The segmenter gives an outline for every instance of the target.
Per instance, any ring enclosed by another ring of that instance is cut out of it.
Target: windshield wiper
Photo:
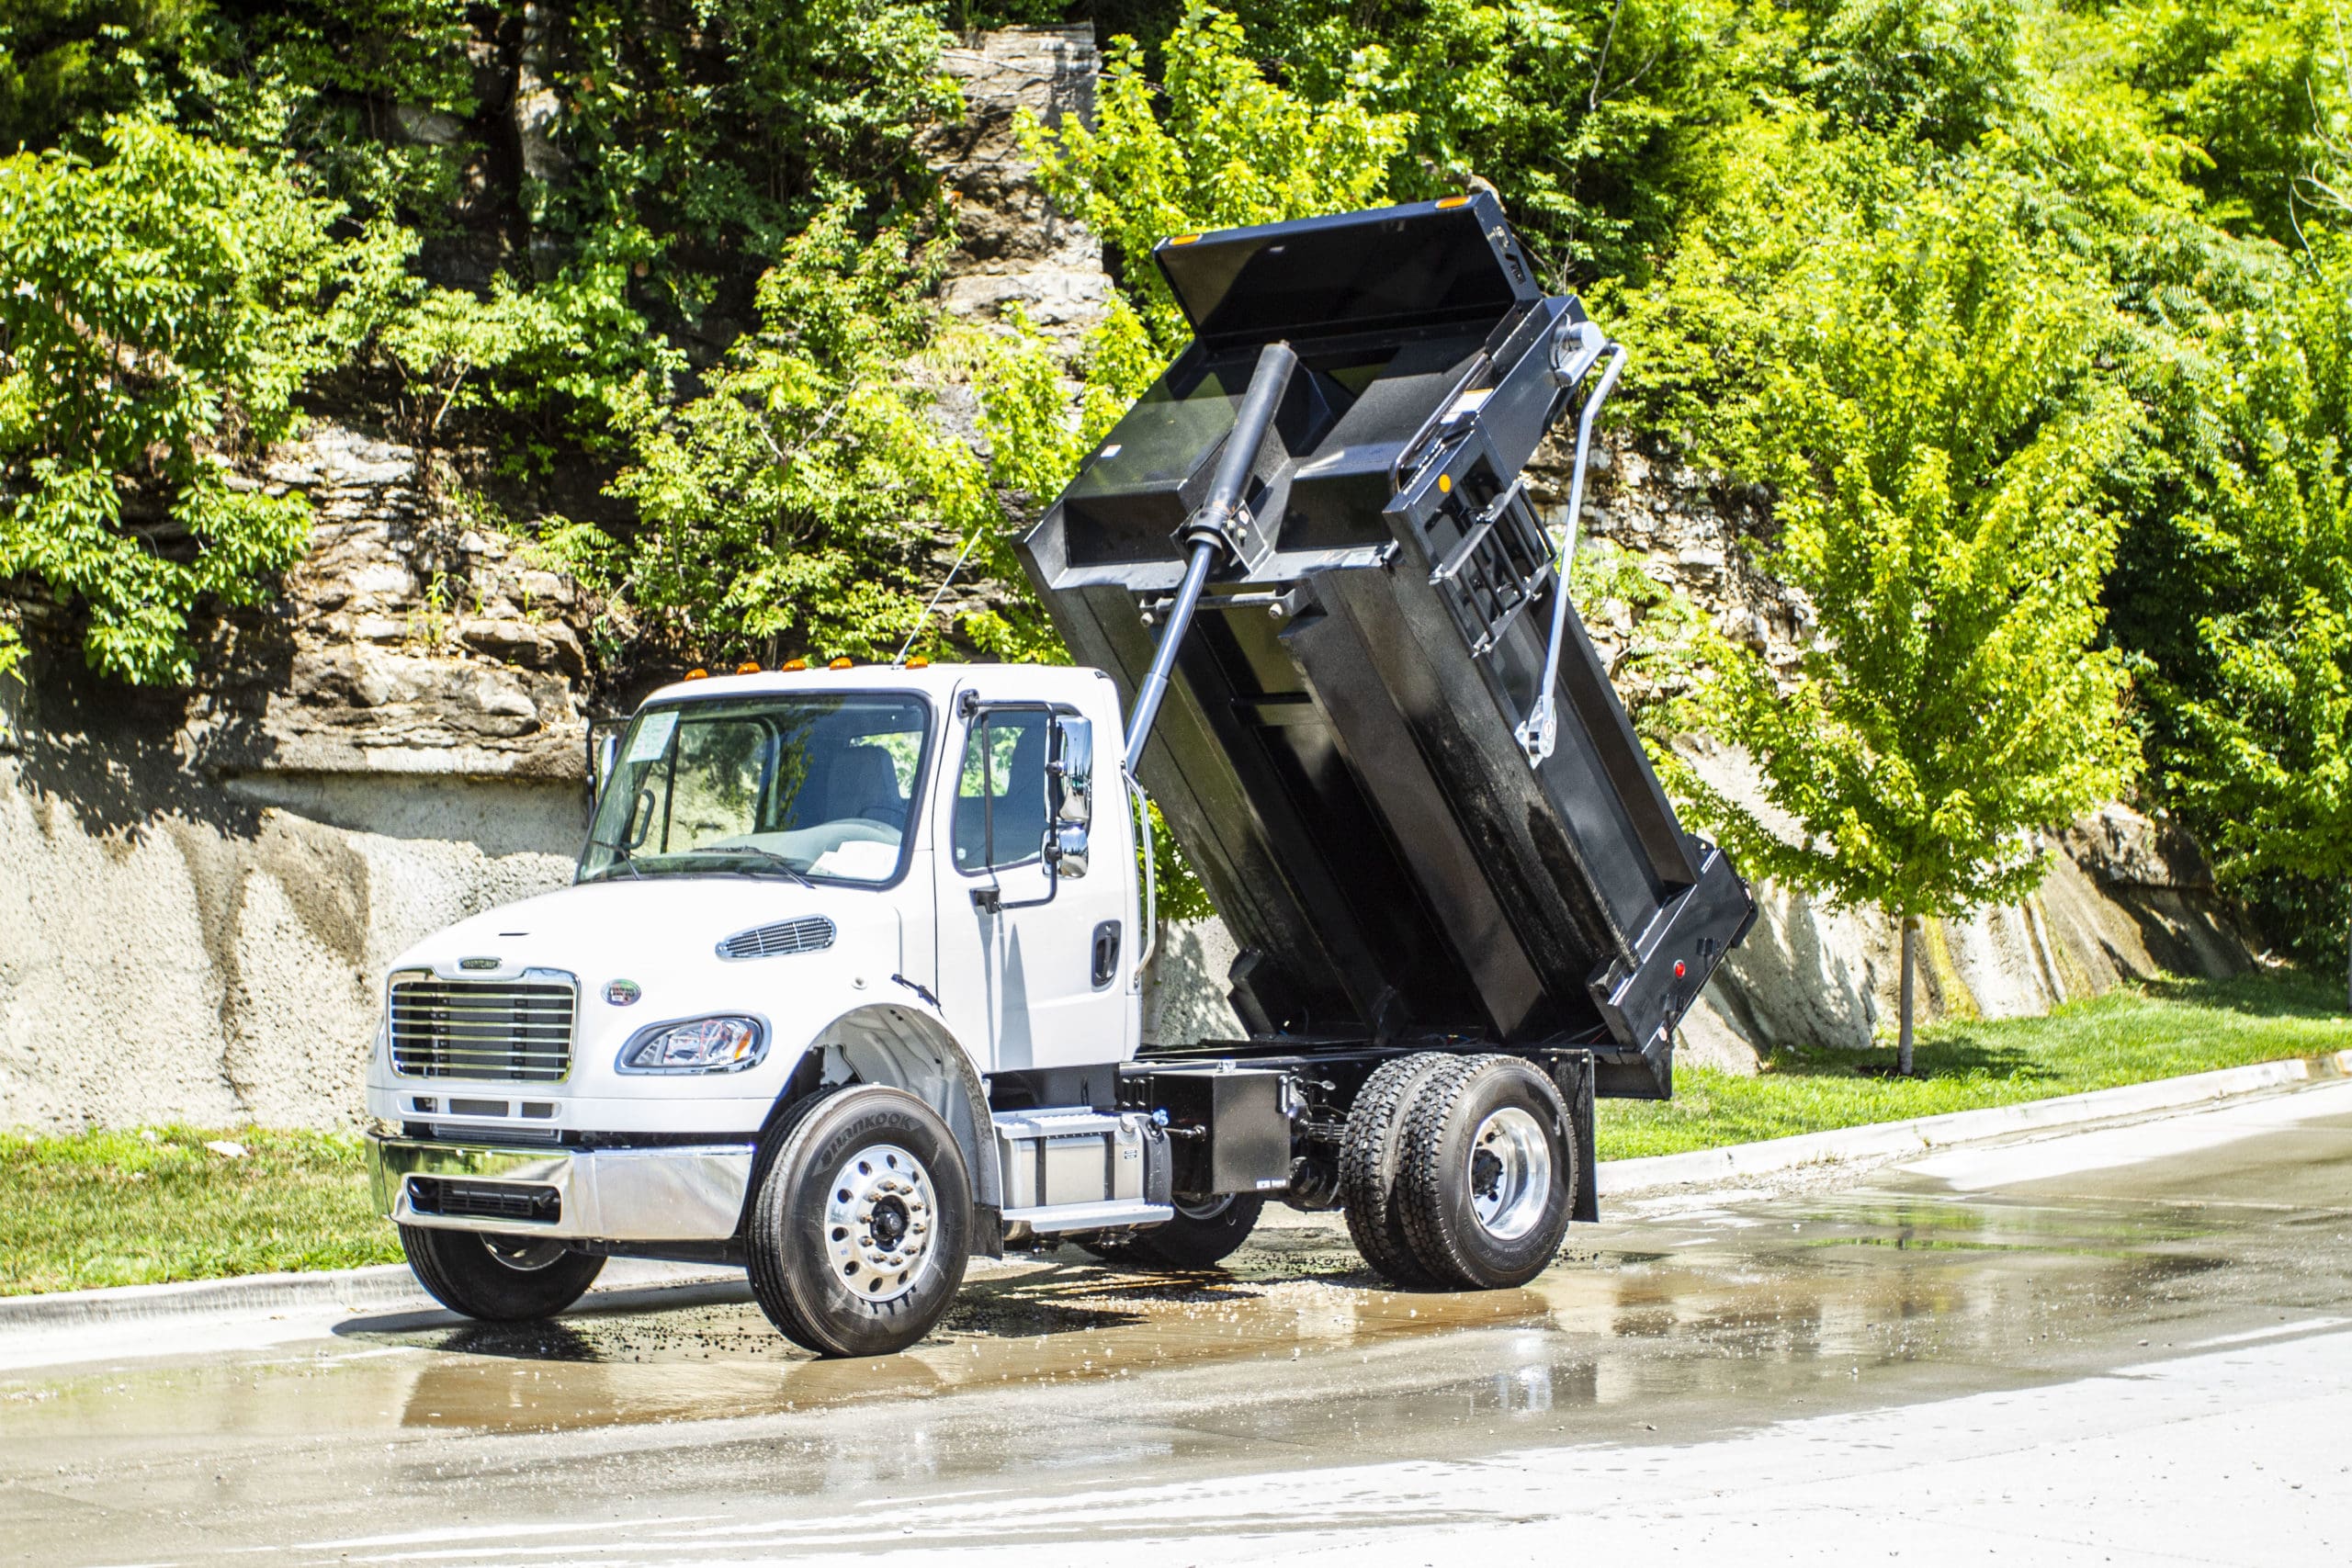
[[[702,854],[758,857],[763,863],[782,872],[793,881],[804,886],[814,887],[814,884],[785,857],[774,852],[752,845],[723,845],[697,849],[687,852]]]
[[[633,876],[642,879],[645,874],[635,863],[634,852],[626,844],[591,837],[591,846],[604,848],[613,852],[616,860],[597,873],[599,879],[608,875],[613,864],[626,865],[631,872]]]

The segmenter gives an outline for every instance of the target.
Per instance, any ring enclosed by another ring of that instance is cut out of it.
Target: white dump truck
[[[1575,516],[1593,419],[1623,358],[1571,298],[1545,295],[1492,199],[1477,197],[1168,240],[1156,253],[1197,338],[1102,443],[1023,548],[1025,565],[1083,668],[899,662],[691,678],[656,691],[592,759],[592,819],[574,885],[441,931],[391,966],[367,1086],[374,1189],[424,1285],[455,1312],[500,1320],[561,1312],[613,1255],[738,1264],[782,1335],[828,1356],[892,1352],[923,1337],[947,1308],[971,1255],[1069,1240],[1136,1269],[1205,1269],[1240,1246],[1268,1200],[1342,1211],[1369,1265],[1404,1287],[1519,1285],[1550,1264],[1572,1219],[1591,1218],[1593,1097],[1670,1094],[1673,1027],[1754,915],[1749,892],[1715,847],[1680,830],[1576,615],[1520,471],[1548,431],[1576,420]],[[1243,949],[1228,982],[1242,1036],[1169,1047],[1142,1040],[1140,995],[1155,924],[1146,788],[1157,798]]]

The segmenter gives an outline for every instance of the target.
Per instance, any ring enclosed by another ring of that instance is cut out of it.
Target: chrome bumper
[[[402,1225],[622,1241],[724,1240],[737,1229],[752,1172],[753,1147],[750,1144],[635,1149],[500,1148],[370,1135],[367,1139],[370,1176],[378,1210]],[[551,1192],[556,1213],[552,1219],[496,1217],[477,1213],[439,1213],[419,1208],[411,1179],[454,1179],[492,1196],[546,1204]]]

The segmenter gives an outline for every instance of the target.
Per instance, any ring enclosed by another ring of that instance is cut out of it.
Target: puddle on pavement
[[[0,1410],[11,1445],[173,1433],[340,1433],[411,1428],[515,1432],[806,1412],[1033,1384],[1070,1393],[1124,1379],[1140,1394],[1155,1371],[1221,1367],[1237,1375],[1233,1406],[1187,1420],[1267,1432],[1304,1419],[1250,1389],[1250,1363],[1279,1360],[1353,1403],[1346,1430],[1376,1427],[1387,1400],[1440,1401],[1463,1418],[1616,1404],[1644,1407],[1693,1393],[1799,1391],[1897,1364],[2012,1368],[2115,1325],[2185,1309],[2234,1249],[2223,1224],[2201,1213],[1954,1199],[1894,1186],[1837,1197],[1577,1231],[1582,1247],[1526,1290],[1488,1293],[1402,1293],[1378,1288],[1335,1227],[1267,1231],[1225,1271],[1174,1278],[1125,1274],[1066,1249],[969,1285],[940,1332],[903,1357],[821,1363],[790,1350],[739,1292],[707,1287],[669,1293],[676,1306],[578,1314],[553,1324],[508,1325],[383,1317],[352,1319],[334,1338],[231,1359],[0,1378]],[[2279,1241],[2291,1215],[2265,1218]]]

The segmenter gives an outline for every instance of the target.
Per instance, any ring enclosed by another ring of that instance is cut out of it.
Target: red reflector
[[[1686,966],[1683,961],[1677,961],[1674,965],[1674,974],[1677,978],[1684,977],[1686,972]]]

